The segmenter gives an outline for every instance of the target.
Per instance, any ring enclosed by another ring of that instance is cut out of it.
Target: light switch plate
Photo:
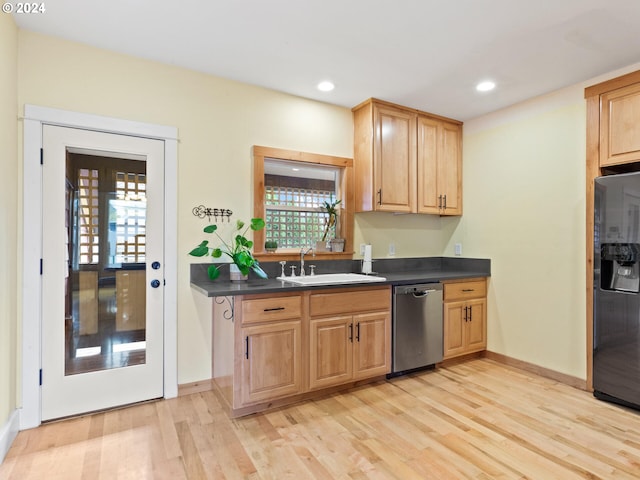
[[[395,256],[396,252],[395,244],[394,243],[390,243],[389,245],[388,254],[390,256]]]
[[[461,256],[462,254],[462,244],[460,243],[455,243],[454,248],[454,252],[456,256]]]

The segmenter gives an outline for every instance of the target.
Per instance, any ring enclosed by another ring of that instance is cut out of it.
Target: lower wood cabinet
[[[366,289],[320,292],[310,294],[309,305],[310,324],[309,333],[309,389],[317,389],[382,375],[390,372],[391,356],[391,287],[377,288],[370,287]]]
[[[390,371],[391,347],[391,286],[318,290],[281,295],[272,294],[225,297],[225,301],[214,301],[213,338],[213,378],[234,416],[250,413],[305,397],[320,389],[352,384],[357,381],[382,376]]]
[[[390,311],[382,311],[352,315],[322,318],[314,318],[310,319],[309,350],[309,388],[314,389],[341,384],[351,381],[387,374],[390,370],[389,348],[390,326]]]
[[[475,279],[444,284],[444,358],[446,359],[485,350],[487,345],[486,322],[487,313],[486,308],[486,279]]]
[[[241,392],[243,405],[299,393],[302,391],[302,367],[301,330],[301,319],[296,320],[249,326],[241,329],[241,335],[245,342],[243,356],[240,364],[241,374]]]

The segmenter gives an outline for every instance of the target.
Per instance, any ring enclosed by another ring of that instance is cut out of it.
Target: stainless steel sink
[[[320,274],[303,276],[289,277],[277,277],[277,279],[297,285],[312,286],[338,284],[365,283],[381,282],[387,279],[384,277],[376,276],[352,273],[331,273],[329,274]]]

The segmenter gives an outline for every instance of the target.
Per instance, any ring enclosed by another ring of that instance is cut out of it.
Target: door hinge
[[[40,275],[44,274],[43,273],[43,260],[41,257],[40,262]]]
[[[43,148],[41,148],[40,151],[40,164],[43,165],[43,156],[44,158]]]
[[[39,385],[42,386],[43,372],[41,368],[39,371]]]

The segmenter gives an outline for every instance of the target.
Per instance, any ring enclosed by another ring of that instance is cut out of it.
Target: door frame
[[[41,388],[40,383],[42,355],[41,335],[42,307],[41,269],[42,249],[42,181],[41,154],[43,125],[51,125],[160,140],[164,141],[165,171],[165,200],[164,223],[165,227],[164,294],[164,322],[163,333],[164,351],[163,398],[175,398],[178,393],[177,370],[177,167],[178,128],[30,105],[24,106],[23,133],[23,221],[22,232],[23,236],[21,302],[22,350],[21,354],[22,366],[22,399],[20,411],[20,430],[32,428],[41,425]]]

